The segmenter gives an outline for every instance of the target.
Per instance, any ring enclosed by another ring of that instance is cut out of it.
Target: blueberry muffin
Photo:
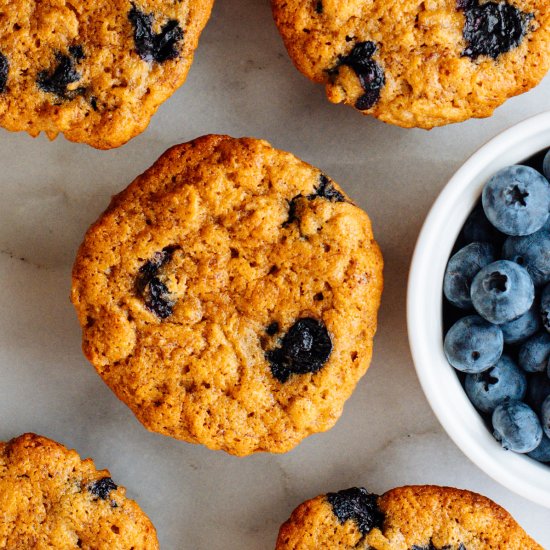
[[[42,1],[0,0],[0,125],[11,131],[26,131],[33,137],[44,131],[52,140],[61,132],[68,140],[87,143],[97,148],[106,149],[120,146],[145,129],[156,110],[185,80],[201,32],[209,17],[213,0],[115,0],[94,2],[54,0]]]
[[[343,405],[369,366],[382,285],[382,259],[367,217],[328,176],[290,154],[275,149],[261,140],[211,135],[170,149],[146,172],[112,200],[111,205],[87,233],[74,264],[72,297],[83,331],[83,351],[104,380],[150,430],[238,455],[247,455],[257,451],[286,452],[308,435],[331,428],[342,412]]]
[[[354,488],[317,497],[302,504],[293,512],[290,518],[280,529],[276,550],[315,550],[319,548],[375,550],[544,550],[541,546],[529,537],[505,510],[487,498],[468,491],[445,487],[429,486],[411,486],[393,489],[381,496],[371,494],[363,488]]]
[[[154,527],[135,502],[125,497],[125,489],[115,484],[106,470],[97,471],[91,459],[81,460],[77,453],[47,438],[31,434],[25,434],[6,443],[0,443],[0,547],[9,550],[23,550],[54,548],[60,549],[117,550],[154,550],[159,548]]]
[[[313,81],[325,84],[328,98],[335,103],[345,103],[386,122],[404,127],[430,128],[477,117],[487,117],[508,98],[527,91],[540,82],[550,67],[550,6],[547,0],[352,0],[272,0],[274,17],[292,59],[298,69]]]

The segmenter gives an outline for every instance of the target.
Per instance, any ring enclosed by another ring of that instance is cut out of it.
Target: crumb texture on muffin
[[[477,117],[487,117],[500,105],[509,98],[527,91],[539,83],[550,69],[550,7],[547,0],[348,0],[272,0],[274,17],[292,59],[299,70],[315,82],[324,83],[329,100],[336,103],[343,102],[384,121],[404,127],[430,128]]]
[[[0,546],[8,550],[34,549],[39,550],[47,548],[101,550],[154,550],[159,548],[155,528],[134,501],[125,497],[125,488],[115,485],[107,470],[96,470],[92,459],[81,460],[77,453],[47,438],[33,434],[25,434],[5,443],[0,443],[0,511],[2,518],[0,525]]]
[[[329,429],[341,414],[344,403],[369,365],[382,285],[382,259],[366,214],[349,200],[335,182],[306,163],[259,140],[209,136],[170,149],[149,170],[113,199],[109,208],[88,231],[74,264],[72,299],[83,327],[83,350],[104,380],[150,430],[242,456],[257,451],[286,452],[309,434]]]
[[[281,527],[276,546],[276,550],[313,550],[319,548],[377,550],[543,550],[541,546],[531,539],[506,511],[488,498],[469,491],[437,486],[407,486],[391,490],[379,497],[368,493],[365,489],[356,488],[317,497],[301,504]]]
[[[68,140],[87,143],[99,149],[118,147],[145,129],[156,110],[185,80],[201,32],[209,17],[213,0],[118,0],[89,2],[60,0],[17,2],[0,0],[0,125],[11,131],[26,131],[34,137],[43,131],[52,139],[62,132]]]

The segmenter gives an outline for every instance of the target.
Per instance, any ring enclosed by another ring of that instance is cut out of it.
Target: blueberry
[[[333,184],[327,176],[322,173],[319,178],[319,185],[315,189],[314,193],[310,194],[307,198],[310,200],[313,200],[317,198],[323,198],[331,202],[345,202],[345,197],[335,188]]]
[[[322,198],[331,202],[345,202],[345,197],[334,186],[327,176],[321,174],[319,178],[319,184],[310,195],[306,196],[299,194],[295,196],[289,201],[288,214],[287,220],[283,223],[283,227],[288,227],[293,223],[299,221],[298,208],[300,202],[307,199],[311,201],[318,198]]]
[[[8,76],[9,70],[9,62],[7,58],[4,54],[0,53],[0,93],[5,92],[7,85]]]
[[[282,339],[280,346],[266,353],[266,357],[270,364],[273,376],[282,383],[286,382],[292,374],[301,374],[318,372],[328,360],[332,351],[332,342],[329,332],[322,321],[311,318],[302,318],[295,322]]]
[[[378,495],[372,494],[363,488],[353,488],[345,490],[327,494],[327,499],[332,508],[334,514],[342,525],[349,520],[354,521],[362,535],[365,535],[375,528],[381,528],[384,521],[384,516],[378,506]]]
[[[550,179],[550,149],[546,154],[543,161],[543,172],[545,176],[549,181]]]
[[[465,23],[463,31],[463,36],[467,43],[467,48],[463,51],[463,55],[475,59],[480,56],[488,56],[496,60],[499,55],[510,51],[519,46],[528,31],[529,23],[534,16],[524,13],[517,8],[505,2],[488,2],[480,5],[479,0],[458,0],[458,7],[465,11]]]
[[[503,245],[502,258],[513,261],[526,268],[530,275],[535,286],[542,286],[550,281],[550,232],[544,228],[530,235],[519,237],[508,237]]]
[[[543,430],[546,436],[546,437],[550,437],[550,395],[548,395],[541,405],[540,410],[540,416]]]
[[[540,308],[542,321],[543,325],[548,332],[550,332],[550,283],[544,289],[541,295],[541,303]]]
[[[505,236],[492,225],[487,218],[481,204],[479,204],[471,213],[467,219],[463,227],[458,241],[466,245],[473,242],[485,242],[499,244],[504,240]]]
[[[548,436],[544,435],[539,446],[529,453],[528,454],[529,457],[540,462],[546,463],[550,463],[550,439]]]
[[[494,430],[494,436],[501,444],[504,449],[514,451],[520,453],[527,453],[533,451],[540,443],[542,439],[543,433],[540,422],[535,412],[527,405],[521,401],[509,400],[497,406],[492,415],[492,422]]]
[[[84,59],[85,57],[84,50],[82,45],[73,45],[68,48],[70,56],[76,61],[80,61]]]
[[[304,199],[304,195],[300,194],[292,198],[288,203],[288,216],[286,220],[282,225],[284,227],[288,227],[295,222],[299,222],[299,217],[297,213],[298,207],[299,202]]]
[[[69,55],[58,53],[56,57],[57,64],[52,71],[45,70],[40,72],[37,77],[37,85],[44,92],[51,93],[64,100],[71,100],[82,94],[86,92],[86,87],[78,87],[74,89],[69,89],[69,86],[81,80],[82,76],[76,69],[76,63],[83,58],[79,54],[84,52],[75,48],[79,47],[72,47]],[[72,54],[77,53],[76,57]]]
[[[540,413],[543,403],[548,396],[550,396],[550,380],[545,373],[537,373],[530,376],[528,382],[527,402],[536,412]]]
[[[526,166],[512,166],[503,169],[490,179],[483,189],[482,202],[485,213],[490,222],[499,230],[507,235],[522,236],[531,234],[542,228],[549,217],[550,201],[550,186],[545,178],[534,169]]]
[[[477,315],[473,315],[461,319],[453,325],[446,335],[444,343],[444,350],[449,363],[458,370],[468,373],[479,373],[495,365],[502,355],[503,347],[503,336],[500,328],[489,323]]]
[[[513,345],[522,343],[538,332],[541,328],[541,323],[539,309],[537,304],[535,301],[531,308],[523,315],[512,321],[499,325],[503,333],[504,339],[504,343]]]
[[[444,293],[447,299],[455,306],[464,309],[472,308],[472,303],[470,295],[470,288],[473,278],[482,268],[496,260],[496,254],[495,247],[488,243],[482,243],[476,242],[468,245],[460,250],[452,256],[447,265],[444,280]]]
[[[92,482],[88,487],[89,491],[94,495],[98,497],[103,500],[107,500],[111,492],[112,491],[117,489],[117,486],[110,477],[106,477]]]
[[[542,372],[546,370],[550,356],[550,335],[545,332],[541,332],[532,337],[521,346],[518,357],[519,364],[524,371],[533,373],[534,372]]]
[[[548,396],[543,403],[541,409],[541,415],[542,425],[544,432],[547,437],[550,437],[550,396]]]
[[[357,75],[365,93],[356,102],[355,107],[360,110],[367,110],[372,108],[380,99],[381,91],[385,84],[385,75],[381,66],[375,61],[371,59],[377,49],[376,43],[369,41],[356,43],[353,49],[347,56],[340,58],[340,64],[346,65],[352,68]]]
[[[179,43],[184,39],[184,33],[178,21],[173,19],[166,22],[161,28],[159,33],[155,33],[153,29],[154,21],[154,14],[146,14],[138,9],[132,3],[132,8],[128,14],[128,17],[134,29],[134,41],[138,55],[144,60],[148,62],[156,62],[161,63],[169,60],[174,59],[180,55]]]
[[[521,371],[510,357],[503,355],[495,366],[481,373],[475,374],[468,374],[465,378],[465,389],[468,396],[473,405],[479,410],[485,413],[490,413],[501,403],[507,399],[518,400],[522,400],[526,394],[527,386],[527,382],[525,374]]]
[[[500,260],[486,266],[474,277],[471,287],[471,295],[473,306],[480,315],[491,323],[502,324],[516,319],[527,312],[532,306],[535,295],[534,285],[526,269],[513,262],[505,260]]]
[[[159,277],[159,273],[162,267],[170,261],[174,252],[178,248],[174,246],[169,246],[164,248],[161,252],[157,252],[153,258],[147,262],[140,268],[136,283],[136,288],[137,292],[143,299],[147,308],[154,313],[161,319],[165,319],[172,314],[175,303],[166,285]]]
[[[147,308],[157,315],[160,319],[165,319],[172,315],[175,302],[171,298],[171,296],[167,286],[156,277],[152,277],[149,281],[144,290],[143,295]]]

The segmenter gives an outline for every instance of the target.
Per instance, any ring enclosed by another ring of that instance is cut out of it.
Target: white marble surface
[[[394,128],[325,101],[323,90],[309,82],[292,67],[271,19],[268,0],[219,0],[198,52],[187,84],[162,106],[146,132],[121,149],[104,153],[60,139],[54,142],[0,131],[0,283],[0,439],[7,439],[28,430],[47,435],[94,458],[99,467],[109,467],[115,480],[127,487],[155,523],[163,549],[212,550],[266,550],[273,549],[278,527],[300,501],[323,492],[360,484],[378,492],[406,483],[446,484],[480,491],[504,505],[545,548],[550,548],[550,511],[525,501],[496,484],[469,461],[443,432],[421,392],[409,353],[405,322],[406,274],[417,234],[429,207],[446,181],[466,158],[487,139],[521,119],[550,108],[550,78],[532,92],[508,102],[493,118],[427,132]],[[312,437],[286,456],[260,456],[238,459],[147,432],[101,381],[80,353],[80,330],[69,299],[71,263],[86,228],[106,206],[111,195],[120,190],[170,146],[210,132],[263,137],[319,167],[340,183],[370,214],[386,260],[386,287],[372,367],[347,405],[343,417],[331,432]]]

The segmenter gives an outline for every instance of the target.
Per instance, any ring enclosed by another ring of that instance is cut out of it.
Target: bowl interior
[[[545,148],[550,148],[550,112],[530,119],[504,132],[483,147],[468,160],[445,187],[429,213],[418,240],[412,262],[408,285],[407,308],[409,339],[415,367],[425,394],[434,412],[449,435],[467,456],[490,476],[509,489],[537,503],[550,508],[550,466],[538,463],[529,457],[506,451],[495,441],[484,422],[467,397],[454,370],[448,363],[443,351],[443,312],[442,283],[446,265],[457,237],[467,217],[479,199],[484,184],[494,173],[505,166],[521,163]]]

